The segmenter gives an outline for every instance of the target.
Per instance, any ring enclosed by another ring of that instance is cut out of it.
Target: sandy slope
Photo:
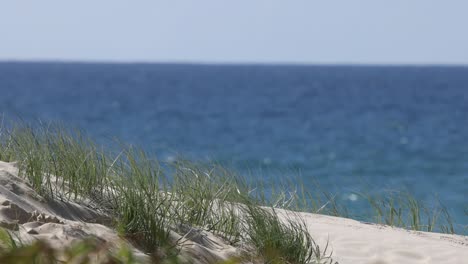
[[[398,263],[468,263],[468,237],[462,236],[410,231],[384,226],[362,223],[348,219],[304,213],[299,214],[305,220],[312,235],[323,248],[328,241],[333,252],[333,258],[341,263],[364,263],[375,264]],[[13,163],[0,162],[0,226],[10,229],[17,229],[23,241],[32,241],[37,238],[45,239],[53,245],[58,247],[72,242],[77,239],[92,235],[112,244],[125,243],[114,231],[104,225],[108,220],[105,215],[72,202],[47,201],[35,193],[24,180],[17,177],[18,170]],[[193,230],[187,237],[184,255],[197,259],[191,263],[212,263],[235,255],[240,251],[231,246],[227,245],[220,239],[206,232]],[[133,250],[142,260],[148,259],[138,250]],[[173,234],[174,239],[178,239],[178,234]]]
[[[314,238],[322,245],[328,240],[333,250],[334,259],[342,263],[384,264],[397,263],[468,263],[468,236],[449,235],[436,233],[410,231],[402,229],[379,225],[362,223],[354,220],[328,216],[303,213],[301,215],[306,221],[310,232]]]

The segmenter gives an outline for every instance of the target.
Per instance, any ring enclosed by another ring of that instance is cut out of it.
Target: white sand
[[[305,213],[299,215],[305,220],[310,232],[323,249],[328,240],[329,246],[333,251],[333,258],[341,264],[350,263],[375,264],[398,263],[436,263],[441,264],[452,263],[457,264],[468,263],[468,236],[463,236],[411,231],[379,225],[361,223],[350,219]],[[73,202],[47,201],[33,191],[25,181],[17,177],[18,171],[13,163],[0,162],[0,226],[11,230],[19,226],[18,233],[23,241],[27,242],[36,239],[44,239],[54,246],[59,247],[88,236],[95,236],[111,244],[118,245],[125,242],[119,237],[115,231],[103,225],[107,220],[105,215]],[[186,237],[184,256],[195,258],[190,263],[211,263],[226,259],[237,254],[239,250],[228,245],[221,239],[207,232],[193,230]],[[149,260],[140,250],[134,249],[135,254],[142,260]],[[178,234],[173,234],[174,239],[180,238]]]
[[[396,263],[438,263],[442,264],[447,263],[468,263],[468,237],[464,236],[435,233],[411,231],[403,229],[380,225],[362,223],[351,219],[304,213],[300,214],[305,220],[312,236],[322,247],[328,240],[333,250],[333,258],[341,263],[385,264]]]

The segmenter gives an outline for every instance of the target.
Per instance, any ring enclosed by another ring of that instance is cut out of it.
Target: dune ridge
[[[380,225],[366,223],[344,218],[308,213],[291,214],[288,210],[277,209],[281,217],[298,217],[306,223],[309,232],[321,248],[329,247],[333,252],[333,259],[341,263],[387,264],[394,263],[464,263],[468,258],[468,236],[412,231]],[[150,258],[141,251],[119,236],[116,230],[109,227],[109,217],[103,212],[71,201],[47,200],[36,193],[26,181],[18,176],[18,170],[14,163],[0,162],[0,226],[17,234],[19,239],[27,243],[40,239],[46,241],[55,247],[62,247],[81,239],[91,236],[116,246],[123,243],[131,247],[134,254],[142,262],[150,262]],[[173,239],[184,239],[181,255],[189,263],[216,263],[241,254],[242,250],[226,243],[223,239],[204,230],[190,229],[185,237],[171,232]]]

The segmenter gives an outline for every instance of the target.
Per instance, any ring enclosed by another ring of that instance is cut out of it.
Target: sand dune
[[[333,252],[333,258],[340,263],[386,264],[391,263],[468,263],[468,236],[463,236],[411,231],[379,225],[363,223],[349,219],[306,213],[300,213],[313,237],[323,249],[328,242]],[[89,236],[94,236],[109,243],[117,245],[126,242],[119,237],[116,231],[106,226],[109,222],[108,217],[104,214],[76,203],[56,200],[52,201],[46,200],[32,190],[30,186],[22,179],[18,177],[18,170],[13,163],[0,162],[0,226],[17,232],[22,241],[32,241],[36,239],[44,239],[54,246],[59,247]],[[190,263],[213,263],[226,259],[239,253],[239,249],[226,244],[223,240],[205,231],[192,229],[186,237],[183,254]],[[134,253],[144,262],[150,259],[137,249],[133,248]],[[180,235],[173,233],[173,239],[179,239]]]

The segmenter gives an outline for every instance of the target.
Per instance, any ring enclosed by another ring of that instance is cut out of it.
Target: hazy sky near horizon
[[[231,1],[209,0],[176,0],[166,1],[144,0],[135,1],[107,0],[84,0],[78,1],[43,0],[39,1],[1,1],[0,6],[0,60],[45,60],[155,62],[259,63],[343,63],[378,64],[468,64],[468,0],[437,1],[433,0],[372,0],[338,1],[301,0],[291,1],[269,0],[241,0]]]

